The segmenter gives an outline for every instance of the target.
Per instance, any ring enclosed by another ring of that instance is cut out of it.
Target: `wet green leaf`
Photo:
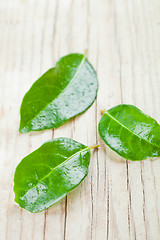
[[[96,97],[98,87],[97,76],[95,71],[84,55],[80,54],[71,54],[61,58],[57,63],[55,67],[49,70],[36,81],[25,95],[22,102],[20,112],[21,117],[19,131],[22,133],[26,133],[32,131],[37,131],[41,130],[46,129],[56,128],[64,123],[71,118],[85,111],[94,101]]]
[[[90,161],[90,147],[86,146],[71,139],[65,138],[57,138],[45,143],[39,148],[24,158],[22,160],[17,167],[15,172],[14,181],[15,203],[16,202],[23,208],[31,212],[38,212],[43,210],[49,207],[57,202],[61,199],[65,197],[68,192],[69,192],[82,182],[88,173],[88,168]]]
[[[160,156],[160,126],[154,119],[149,116],[145,114],[140,110],[134,106],[130,105],[119,105],[112,108],[105,112],[104,113],[99,123],[99,134],[102,139],[110,148],[116,152],[121,156],[126,159],[133,160],[141,160],[146,159],[152,157],[156,157]]]

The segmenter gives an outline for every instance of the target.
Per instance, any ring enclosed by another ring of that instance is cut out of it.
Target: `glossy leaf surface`
[[[24,158],[19,164],[16,169],[14,179],[14,183],[15,201],[23,208],[31,212],[38,212],[43,210],[49,207],[57,202],[64,197],[69,192],[82,182],[81,181],[86,177],[88,172],[88,168],[90,161],[90,148],[71,139],[65,138],[57,138],[45,143],[39,148]]]
[[[68,120],[73,117],[85,111],[94,101],[96,97],[98,86],[97,77],[95,71],[84,55],[80,54],[71,54],[61,58],[57,63],[55,67],[49,70],[37,80],[26,94],[23,99],[21,106],[20,113],[21,117],[19,131],[22,133],[26,133],[32,131],[37,131],[45,129],[55,128],[61,125]]]
[[[160,126],[154,119],[149,116],[145,114],[140,110],[134,106],[130,105],[119,105],[112,108],[104,113],[99,123],[99,133],[102,139],[107,145],[121,156],[126,159],[133,160],[141,160],[146,159],[150,157],[156,157],[160,156]]]

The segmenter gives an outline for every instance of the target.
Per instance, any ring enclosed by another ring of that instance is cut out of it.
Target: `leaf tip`
[[[30,132],[32,130],[30,130],[26,127],[21,127],[21,124],[19,128],[19,133],[21,133],[21,134]]]

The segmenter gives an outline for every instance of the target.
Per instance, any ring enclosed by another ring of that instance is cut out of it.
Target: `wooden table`
[[[129,162],[123,159],[104,145],[97,132],[97,126],[101,117],[100,110],[109,108],[121,103],[127,103],[135,105],[160,122],[160,0],[154,0],[13,0],[0,0],[0,133],[0,240],[107,240],[160,240],[160,159],[150,159],[139,162]],[[98,72],[99,85],[98,98],[89,110],[54,131],[50,130],[42,132],[23,134],[18,133],[19,121],[19,110],[22,98],[31,85],[40,75],[53,66],[60,57],[71,52],[83,53],[88,48],[88,58]],[[92,152],[89,174],[83,183],[64,199],[49,209],[37,214],[33,214],[21,209],[14,201],[13,184],[13,177],[15,168],[22,158],[37,148],[43,143],[53,137],[61,136],[70,137],[87,145],[100,144],[99,150]]]

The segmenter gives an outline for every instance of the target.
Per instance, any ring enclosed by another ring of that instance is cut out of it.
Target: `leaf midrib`
[[[73,81],[74,81],[83,65],[84,61],[85,63],[86,57],[85,55],[84,55],[81,61],[81,63],[80,63],[78,68],[76,72],[69,83],[68,84],[61,92],[61,93],[56,96],[58,97],[56,97],[50,102],[40,111],[30,120],[27,122],[23,128],[21,128],[21,130],[27,126],[29,124],[30,124],[31,121],[37,117],[40,113],[44,111],[49,104],[50,104],[56,99],[63,93],[64,93],[69,86],[70,86]],[[56,66],[55,67],[56,69]]]
[[[23,196],[20,196],[20,198],[23,198],[27,193],[29,191],[32,189],[37,187],[42,181],[50,176],[53,172],[54,171],[62,166],[71,159],[78,154],[85,151],[90,149],[91,148],[87,147],[83,149],[79,151],[78,151],[74,154],[72,155],[63,162],[52,169],[46,176],[41,179],[40,178],[40,182],[39,180],[38,183],[27,191]]]
[[[135,136],[139,138],[144,141],[145,141],[150,144],[158,148],[160,148],[160,146],[156,146],[158,145],[151,143],[153,142],[150,142],[146,139],[143,138],[132,131],[128,128],[115,118],[107,111],[103,113],[107,115],[108,115],[108,116],[118,123],[120,125],[131,133]]]

